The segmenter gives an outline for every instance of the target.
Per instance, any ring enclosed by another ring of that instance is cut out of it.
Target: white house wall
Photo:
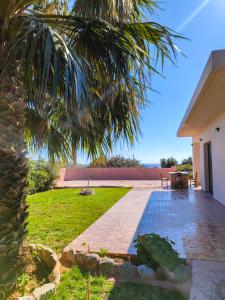
[[[197,184],[198,186],[201,185],[201,176],[200,155],[200,144],[199,140],[195,142],[193,142],[192,148],[193,164],[193,176],[195,177],[197,174]]]
[[[206,190],[205,183],[204,156],[204,144],[210,142],[212,147],[212,157],[213,179],[213,194],[214,198],[220,202],[225,205],[225,110],[216,118],[197,136],[193,137],[193,143],[200,143],[200,180],[202,187],[204,191]],[[220,128],[219,132],[215,129],[219,127]],[[202,139],[202,141],[199,140]]]

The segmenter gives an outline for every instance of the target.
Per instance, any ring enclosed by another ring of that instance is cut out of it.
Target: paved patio
[[[194,260],[192,264],[192,285],[190,295],[190,300],[225,300],[225,262],[208,261],[198,260]]]
[[[61,188],[74,188],[81,187],[79,188],[88,187],[125,187],[138,188],[142,188],[157,189],[161,187],[161,181],[159,180],[90,180],[88,183],[88,180],[77,180],[75,181],[57,181],[56,183],[56,187]]]
[[[182,191],[164,190],[157,188],[158,190],[142,188],[134,188],[98,220],[68,246],[76,250],[86,250],[88,246],[82,246],[83,242],[89,245],[90,251],[97,252],[102,248],[106,248],[110,254],[118,255],[134,255],[136,252],[133,241],[140,234],[154,232],[166,237],[167,236],[175,242],[177,251],[185,258],[225,261],[225,207],[215,200],[208,194],[196,190]]]

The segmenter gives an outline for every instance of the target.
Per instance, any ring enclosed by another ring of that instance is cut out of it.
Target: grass
[[[174,291],[170,291],[159,288],[152,287],[139,284],[129,283],[121,283],[117,285],[114,285],[101,276],[90,277],[87,273],[83,273],[76,267],[75,267],[63,275],[61,282],[57,290],[56,294],[51,297],[50,300],[83,300],[88,299],[87,294],[88,281],[90,282],[91,300],[158,300],[187,300],[187,298],[179,293]]]
[[[96,194],[91,196],[79,196],[80,189],[72,189],[54,190],[29,196],[27,200],[29,207],[28,241],[36,243],[40,243],[48,245],[59,253],[64,247],[81,233],[102,215],[130,190],[126,188],[95,188]],[[87,291],[88,289],[88,281],[90,284],[91,300],[182,300],[186,300],[185,296],[175,292],[134,283],[126,283],[114,284],[101,276],[92,276],[81,271],[78,267],[74,267],[64,274],[56,293],[49,300],[83,300],[88,299]]]
[[[29,206],[28,241],[34,243],[40,243],[49,246],[57,252],[61,252],[63,248],[80,234],[102,215],[130,190],[127,188],[95,188],[96,195],[84,196],[79,195],[80,189],[69,189],[53,190],[29,196],[27,199]]]

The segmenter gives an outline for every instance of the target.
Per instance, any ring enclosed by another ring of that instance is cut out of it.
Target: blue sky
[[[188,58],[180,56],[177,61],[177,68],[167,63],[164,70],[165,79],[157,77],[153,79],[153,86],[160,94],[149,92],[148,97],[152,104],[143,111],[142,133],[142,137],[132,150],[127,149],[121,152],[128,156],[135,156],[143,162],[158,162],[161,157],[173,156],[180,160],[185,157],[191,155],[191,139],[176,138],[176,132],[192,96],[207,60],[212,50],[225,48],[225,0],[213,0],[209,1],[197,0],[182,1],[178,0],[169,0],[162,5],[163,11],[158,12],[157,21],[166,25],[175,30],[180,29],[182,34],[191,39],[177,43]]]
[[[172,66],[169,62],[165,64],[164,71],[165,80],[159,77],[154,77],[152,81],[152,87],[161,93],[148,92],[148,98],[151,103],[142,113],[142,120],[141,125],[142,135],[139,139],[134,148],[119,147],[113,151],[113,155],[120,154],[130,157],[134,157],[145,163],[154,163],[159,162],[160,158],[165,157],[173,156],[180,160],[191,155],[191,139],[187,138],[177,138],[176,133],[183,116],[189,103],[207,60],[212,50],[225,48],[225,0],[191,0],[187,1],[173,0],[168,0],[160,5],[164,9],[158,11],[155,20],[175,30],[177,30],[191,40],[178,41],[178,46],[184,52],[187,57],[178,56],[177,67]],[[83,164],[86,160],[85,156],[79,155],[79,162]]]

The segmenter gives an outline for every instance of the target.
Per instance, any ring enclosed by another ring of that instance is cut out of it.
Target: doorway
[[[212,157],[212,143],[210,142],[204,144],[204,150],[205,174],[205,191],[211,193],[213,193],[213,174]]]

